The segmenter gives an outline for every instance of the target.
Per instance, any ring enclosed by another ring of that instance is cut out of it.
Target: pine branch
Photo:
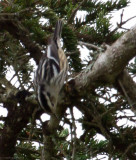
[[[68,24],[72,23],[76,14],[79,9],[87,0],[83,0],[77,7],[78,8],[75,8],[72,12],[70,17],[67,22],[67,24]]]
[[[80,41],[77,43],[82,46],[83,45],[84,45],[93,49],[101,51],[102,49],[103,48],[97,47],[97,46],[90,43],[87,43]]]
[[[17,39],[23,43],[26,49],[30,52],[30,56],[35,60],[38,65],[39,61],[39,60],[42,54],[42,49],[36,42],[32,41],[31,34],[29,32],[23,25],[20,21],[14,18],[12,14],[10,15],[6,15],[6,12],[4,15],[0,15],[0,29],[2,30],[6,30]]]

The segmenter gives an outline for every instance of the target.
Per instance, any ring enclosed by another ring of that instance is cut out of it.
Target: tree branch
[[[72,131],[71,135],[72,139],[71,138],[72,144],[72,160],[76,159],[75,158],[76,148],[76,142],[77,138],[76,129],[75,118],[74,117],[73,108],[69,111],[71,112],[72,120],[72,128],[71,133]]]
[[[84,90],[86,93],[86,90],[92,90],[92,88],[96,88],[100,83],[107,84],[107,83],[112,84],[114,83],[117,77],[124,69],[130,60],[136,55],[136,50],[135,52],[136,46],[136,25],[135,27],[126,33],[121,37],[114,43],[109,47],[107,49],[104,53],[99,54],[99,55],[93,66],[93,67],[90,65],[78,75],[73,79],[69,81],[69,85],[71,86],[71,90],[73,90],[73,88],[81,94],[84,94]]]
[[[70,18],[69,18],[67,23],[69,24],[70,22],[71,24],[76,14],[79,9],[86,1],[87,0],[83,0],[77,7],[77,8],[74,9],[71,14]]]
[[[88,43],[84,43],[86,42],[79,41],[78,44],[82,46],[83,45],[84,45],[93,49],[101,51],[99,50],[102,50],[102,48],[98,47],[95,45]]]
[[[42,54],[42,48],[37,44],[35,43],[37,42],[32,41],[32,40],[31,36],[29,32],[21,23],[17,18],[18,18],[18,15],[15,19],[15,14],[12,15],[11,13],[10,15],[5,13],[1,15],[0,16],[0,29],[2,30],[6,30],[14,37],[23,43],[25,47],[28,51],[29,53],[30,51],[30,56],[35,60],[38,65],[39,61],[39,60]]]
[[[123,71],[121,75],[119,76],[118,80],[119,86],[122,88],[117,87],[118,90],[121,91],[122,91],[122,93],[126,98],[128,102],[128,103],[133,111],[134,111],[134,112],[136,116],[136,97],[135,99],[136,95],[136,84],[131,77],[127,72],[128,71]]]

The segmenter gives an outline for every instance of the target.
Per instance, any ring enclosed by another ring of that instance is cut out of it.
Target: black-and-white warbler
[[[48,113],[53,113],[56,108],[60,91],[64,84],[66,77],[68,66],[67,59],[61,47],[60,41],[62,28],[62,21],[60,20],[58,20],[56,24],[56,25],[53,37],[50,40],[47,47],[46,53],[42,56],[38,66],[37,70],[35,74],[34,83],[35,89],[37,93],[37,97],[41,107]]]

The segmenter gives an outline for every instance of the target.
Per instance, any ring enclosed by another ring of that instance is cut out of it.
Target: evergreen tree
[[[135,47],[136,49],[136,27],[127,31],[122,27],[127,21],[123,21],[123,11],[120,17],[121,19],[116,28],[112,29],[111,18],[111,13],[124,8],[129,4],[129,0],[109,0],[105,1],[91,0],[0,0],[0,108],[7,110],[7,117],[1,113],[0,120],[0,160],[16,159],[25,160],[51,160],[55,159],[82,160],[97,159],[101,156],[111,159],[132,160],[136,159],[136,130],[135,126],[136,100],[136,84],[134,81],[136,70]],[[49,120],[42,121],[41,117],[44,113],[37,101],[33,87],[33,76],[36,66],[39,62],[41,55],[45,52],[48,41],[48,38],[53,34],[55,24],[58,19],[62,19],[64,24],[62,34],[63,48],[68,59],[69,63],[69,68],[68,81],[64,86],[59,96],[58,111],[61,118],[57,119],[51,115]],[[86,47],[89,52],[89,56],[86,61],[81,58],[81,52],[80,47]],[[77,132],[80,124],[82,128],[81,133]],[[78,113],[82,114],[76,118]],[[119,32],[120,27],[123,31]],[[99,139],[100,135],[104,138]],[[85,16],[76,16],[81,14]]]

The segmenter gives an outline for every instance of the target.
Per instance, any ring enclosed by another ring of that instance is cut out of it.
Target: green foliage
[[[16,146],[17,151],[15,155],[15,158],[23,160],[33,160],[40,159],[40,152],[38,151],[37,150],[35,146],[33,146],[33,143],[29,143],[28,141],[28,143],[24,142],[23,144],[23,142],[21,143]]]
[[[36,67],[32,59],[35,49],[30,55],[29,50],[32,46],[27,47],[21,40],[23,38],[29,38],[30,42],[34,42],[31,44],[37,45],[45,52],[48,37],[51,36],[57,19],[62,19],[64,24],[62,35],[63,48],[68,57],[70,69],[70,74],[75,74],[75,72],[79,73],[86,67],[81,57],[80,51],[78,46],[80,41],[93,44],[100,47],[104,42],[109,45],[115,42],[124,32],[120,32],[111,30],[112,27],[110,14],[114,11],[124,8],[128,5],[129,1],[125,0],[116,0],[114,1],[110,0],[106,2],[94,0],[87,0],[78,10],[81,14],[85,12],[84,17],[77,18],[75,15],[71,18],[73,12],[79,5],[83,1],[79,0],[39,0],[13,0],[0,1],[0,17],[4,13],[10,14],[6,18],[12,13],[11,16],[12,23],[8,24],[10,28],[7,32],[5,25],[2,26],[3,30],[0,31],[0,99],[2,104],[14,113],[18,108],[25,107],[18,102],[15,109],[11,99],[6,99],[5,97],[11,94],[14,89],[19,92],[25,89],[29,92],[33,92],[33,74]],[[84,97],[79,97],[79,106],[74,106],[81,110],[83,115],[81,118],[74,121],[65,115],[64,118],[64,123],[68,124],[70,129],[66,129],[63,125],[61,129],[56,131],[56,137],[52,135],[55,149],[58,159],[65,158],[70,159],[74,155],[74,160],[86,160],[92,158],[97,158],[99,154],[109,155],[114,159],[123,159],[122,155],[127,147],[135,141],[135,128],[131,127],[125,125],[121,127],[117,126],[117,121],[127,119],[130,121],[134,121],[133,117],[129,116],[118,116],[118,112],[124,113],[124,109],[130,109],[130,107],[124,99],[120,95],[120,93],[110,95],[112,91],[111,88],[100,86],[96,91],[91,90],[91,94],[87,92]],[[36,124],[26,125],[21,132],[17,134],[16,152],[14,155],[14,159],[27,160],[35,160],[41,158],[41,152],[43,148],[43,144],[42,125]],[[82,127],[82,133],[81,137],[76,137],[73,125],[78,122]],[[136,71],[136,58],[127,68],[132,75],[135,75]],[[89,63],[96,58],[90,54],[94,54],[99,51],[88,48],[90,52]],[[0,124],[0,133],[7,124],[8,118],[1,123]],[[99,134],[104,136],[105,140],[99,140],[95,137]],[[8,72],[11,81],[5,81]],[[16,25],[18,30],[12,30],[12,25]],[[44,25],[40,23],[41,19],[45,20]],[[27,105],[31,109],[32,106],[24,100]],[[31,123],[32,117],[36,115],[32,114],[29,118]],[[17,102],[17,98],[16,95],[13,101]],[[35,147],[34,142],[38,142],[37,147]],[[18,31],[22,33],[20,38]],[[37,117],[39,118],[41,113],[38,113]],[[124,146],[124,148],[120,150],[120,146]],[[135,148],[132,148],[132,152],[135,152]],[[73,152],[75,144],[75,155]],[[14,121],[10,121],[11,126]],[[24,31],[29,34],[26,36]],[[15,85],[17,81],[19,85]],[[7,107],[7,103],[11,105]],[[82,110],[83,106],[86,110]],[[20,116],[18,120],[20,122]],[[72,108],[73,106],[68,106]]]
[[[3,129],[4,124],[0,122],[0,129]]]
[[[106,146],[107,148],[108,143],[109,142],[105,140],[105,141],[100,140],[102,141],[100,141],[92,139],[90,142],[90,146],[93,152],[94,149],[94,151],[99,150],[100,152],[100,150],[105,148]],[[103,150],[102,152],[104,152]]]
[[[65,47],[67,52],[76,52],[76,53],[70,56],[70,67],[73,68],[74,68],[75,72],[79,72],[82,68],[81,60],[79,56],[80,54],[77,48],[77,38],[75,34],[71,29],[69,26],[64,25],[63,29],[63,33],[62,35],[64,43],[64,47]]]
[[[43,30],[41,25],[39,24],[40,18],[38,17],[36,18],[26,19],[24,23],[24,26],[29,29],[29,32],[32,33],[32,36],[31,36],[33,40],[41,44],[44,44],[45,34],[44,30]]]
[[[63,27],[63,31],[62,35],[64,43],[65,46],[64,46],[68,52],[73,51],[75,51],[77,48],[77,38],[75,34],[71,29],[69,26],[65,25]]]
[[[110,18],[111,17],[107,18],[104,16],[105,14],[103,9],[98,15],[97,19],[96,20],[96,31],[103,40],[104,40],[104,36],[105,38],[110,31],[110,28],[109,27],[111,26],[110,22]]]
[[[69,133],[68,129],[64,129],[60,134],[59,136],[62,137],[66,137],[70,134]]]

